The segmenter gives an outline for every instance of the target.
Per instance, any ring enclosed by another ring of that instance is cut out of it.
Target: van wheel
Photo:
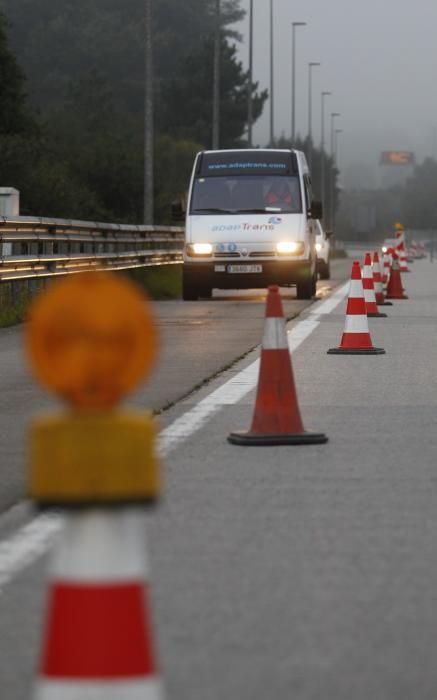
[[[184,301],[197,301],[201,290],[194,280],[190,274],[183,270],[182,283],[182,297]]]
[[[303,282],[301,282],[296,285],[297,291],[296,297],[300,300],[311,299],[315,292],[315,277],[311,277]]]
[[[210,299],[212,296],[212,289],[213,288],[204,286],[200,289],[199,296],[206,299]]]
[[[330,261],[328,258],[328,263],[324,263],[324,261],[320,266],[320,279],[326,280],[331,278],[330,277],[331,273],[330,272]]]

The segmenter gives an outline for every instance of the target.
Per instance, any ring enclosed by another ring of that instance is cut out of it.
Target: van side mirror
[[[171,205],[171,209],[172,219],[176,221],[180,221],[184,219],[186,213],[182,203],[180,200],[174,200]]]
[[[332,237],[334,232],[331,230],[327,231],[325,231],[326,238],[328,238],[328,239]]]
[[[322,202],[317,200],[313,200],[311,206],[311,218],[321,220],[323,217],[323,209]]]

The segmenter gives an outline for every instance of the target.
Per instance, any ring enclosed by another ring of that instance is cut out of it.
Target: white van
[[[201,151],[196,156],[188,194],[183,269],[183,299],[188,300],[211,297],[212,288],[241,289],[265,287],[270,284],[297,285],[297,298],[308,299],[315,295],[317,276],[317,258],[315,246],[316,222],[322,215],[320,203],[313,201],[310,175],[304,153],[294,150],[272,149],[245,149],[239,150]]]

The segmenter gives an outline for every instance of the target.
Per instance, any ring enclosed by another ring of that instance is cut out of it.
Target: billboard
[[[413,152],[409,151],[382,151],[380,159],[380,165],[393,165],[397,166],[414,165],[415,161],[415,157]]]

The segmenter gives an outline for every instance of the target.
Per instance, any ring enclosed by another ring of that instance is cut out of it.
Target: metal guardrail
[[[0,217],[0,282],[5,281],[62,275],[89,270],[116,270],[159,265],[181,263],[185,230],[181,227],[149,226],[138,226],[46,218],[23,217],[9,218]]]

